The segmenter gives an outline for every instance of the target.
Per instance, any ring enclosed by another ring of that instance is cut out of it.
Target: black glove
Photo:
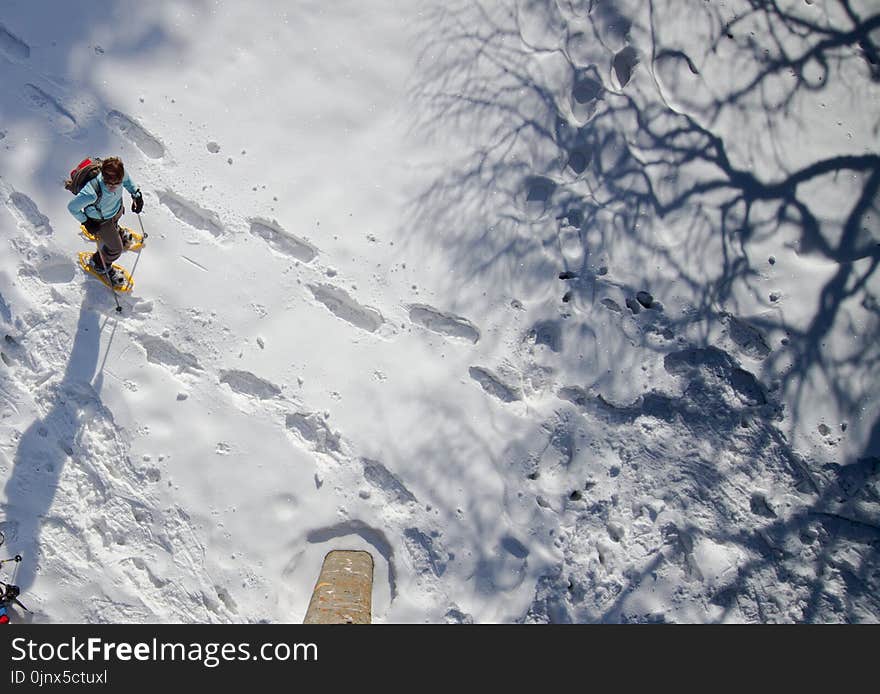
[[[91,218],[87,218],[83,225],[89,233],[93,234],[97,234],[99,228],[101,223],[100,221]]]
[[[144,201],[141,193],[138,189],[135,194],[132,195],[132,204],[131,208],[134,213],[140,214],[143,208]]]

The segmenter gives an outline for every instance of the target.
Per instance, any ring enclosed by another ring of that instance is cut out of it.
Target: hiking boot
[[[99,274],[105,274],[107,269],[102,258],[100,257],[99,253],[95,252],[89,260],[89,267]]]
[[[112,267],[110,267],[104,275],[115,290],[124,287],[126,283],[126,279],[122,272]]]
[[[111,266],[106,267],[98,253],[94,253],[89,261],[89,266],[98,274],[106,278],[114,289],[122,287],[127,283],[123,273]]]
[[[135,243],[135,239],[132,233],[127,229],[119,226],[119,234],[122,241],[123,246],[124,250],[129,250]]]

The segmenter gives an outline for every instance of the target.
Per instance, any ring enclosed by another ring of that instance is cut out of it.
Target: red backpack
[[[70,177],[65,182],[64,187],[74,195],[77,195],[87,183],[95,178],[101,171],[102,159],[97,157],[83,159],[70,173]],[[95,186],[97,197],[95,202],[89,205],[97,207],[100,201],[102,194],[101,185]]]

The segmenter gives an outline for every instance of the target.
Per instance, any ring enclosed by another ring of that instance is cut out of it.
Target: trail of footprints
[[[323,283],[307,285],[313,297],[339,318],[362,330],[375,333],[386,323],[378,309],[362,305],[339,286]],[[411,323],[448,338],[477,344],[481,336],[478,327],[466,318],[423,304],[414,304],[407,307]],[[306,263],[313,261],[320,252],[313,244],[288,232],[274,220],[252,218],[248,220],[251,235],[263,240],[276,252]],[[167,189],[159,193],[159,199],[178,219],[195,228],[205,230],[218,239],[228,234],[218,215]],[[34,264],[21,270],[23,274],[36,276],[46,284],[67,283],[75,277],[75,268],[70,261],[38,247],[31,241],[20,248]],[[28,196],[0,182],[0,191],[7,206],[22,228],[35,238],[52,236],[54,232],[48,219]],[[180,373],[196,374],[204,370],[195,356],[179,350],[166,339],[149,335],[141,335],[136,338],[144,349],[149,362],[160,364]],[[133,119],[119,111],[111,111],[107,117],[108,126],[128,138],[150,157],[159,159],[166,154],[161,142]],[[220,372],[220,381],[235,392],[261,399],[272,399],[281,393],[280,387],[245,371],[228,370]],[[510,379],[486,367],[475,365],[469,368],[469,376],[489,395],[505,404],[523,399],[520,390],[509,383]],[[733,316],[725,316],[730,337],[746,354],[763,359],[770,351],[759,335]],[[35,85],[27,84],[24,91],[34,105],[49,110],[71,127],[76,127],[76,120],[57,100]],[[561,352],[561,334],[557,322],[546,321],[535,324],[532,333],[535,344],[543,344],[555,352]],[[26,45],[22,44],[5,28],[0,27],[0,50],[21,58],[27,55]],[[601,95],[601,82],[584,75],[575,88],[579,101],[588,101]],[[552,194],[552,186],[547,190],[542,189],[543,179],[530,186],[528,198],[545,206]],[[622,313],[622,309],[613,300],[605,298],[602,302],[607,309]],[[624,49],[621,58],[637,61],[637,55]],[[309,429],[303,422],[298,422],[303,431]],[[588,153],[583,156],[588,164]]]
[[[324,283],[307,285],[314,298],[339,318],[360,329],[374,334],[387,322],[379,310],[360,303],[340,287]],[[247,220],[252,235],[263,240],[273,251],[305,263],[311,263],[320,251],[307,240],[290,233],[274,220],[256,217]],[[477,343],[480,338],[479,329],[466,319],[425,305],[413,305],[408,308],[411,322],[446,337]],[[158,191],[159,201],[178,219],[196,229],[206,231],[219,240],[229,234],[218,214],[170,190]],[[151,133],[134,118],[118,110],[110,110],[104,119],[108,128],[131,142],[149,158],[159,159],[165,156],[166,150],[160,139]],[[163,337],[141,335],[136,338],[144,349],[149,362],[162,365],[180,373],[198,373],[204,370],[196,357],[180,350]],[[22,95],[33,107],[43,111],[49,120],[62,132],[69,133],[79,128],[76,118],[58,99],[34,83],[26,83]],[[10,211],[33,236],[51,236],[54,232],[48,219],[29,197],[17,191],[0,189]],[[69,259],[29,252],[35,262],[26,272],[49,284],[65,283],[74,279],[77,270]],[[219,380],[236,392],[264,399],[274,397],[281,392],[278,387],[246,372],[223,371]],[[30,54],[30,47],[0,24],[0,51],[10,60],[26,60]],[[478,369],[476,378],[488,391],[504,400],[509,399],[502,387],[492,387],[490,377]],[[219,145],[209,142],[209,151],[219,151]]]
[[[314,298],[336,316],[362,330],[376,333],[386,322],[380,311],[360,303],[340,287],[324,283],[307,285]],[[247,220],[252,235],[263,240],[275,252],[309,264],[318,256],[319,250],[307,240],[286,231],[277,221],[255,217]],[[158,191],[159,201],[179,220],[196,229],[206,231],[219,240],[229,235],[218,214],[170,190]],[[410,321],[446,337],[466,340],[475,344],[481,339],[479,329],[466,319],[425,305],[409,306]],[[161,159],[167,151],[161,141],[132,117],[118,110],[111,110],[104,119],[109,129],[130,141],[149,158]],[[165,365],[178,371],[196,372],[203,369],[194,356],[180,352],[166,340],[143,334],[139,339],[147,354],[148,361]],[[35,84],[29,83],[23,87],[23,96],[34,107],[42,110],[61,132],[73,132],[78,126],[76,119],[59,100]],[[7,203],[14,215],[36,235],[51,236],[53,231],[48,218],[40,213],[35,203],[25,195],[11,190],[7,196]],[[245,376],[229,372],[220,380],[238,392],[264,398],[278,392],[277,386],[260,381],[255,375]],[[46,264],[44,257],[40,277],[45,283],[69,282],[75,274],[75,268],[64,259]],[[7,57],[26,60],[30,53],[29,47],[4,27],[0,26],[0,48]],[[219,145],[214,144],[208,151],[219,151]]]
[[[125,545],[158,543],[158,549],[174,556],[187,547],[186,564],[201,567],[204,552],[184,511],[175,508],[159,514],[131,481],[136,479],[155,484],[161,479],[161,470],[149,465],[140,470],[115,468],[103,453],[125,459],[125,441],[109,442],[116,430],[110,413],[97,397],[78,399],[101,416],[89,427],[97,436],[93,447],[81,432],[64,437],[60,451],[81,461],[83,477],[77,487],[93,509],[85,516],[95,532],[84,534],[75,528],[61,533],[67,539],[72,532],[83,536],[83,555],[95,556],[87,544],[98,538],[105,552],[124,552]],[[21,271],[48,285],[75,280],[77,268],[68,258],[54,257],[39,241],[54,236],[53,226],[30,197],[0,182],[0,195],[26,236],[17,240],[19,249],[33,265],[23,265]],[[406,509],[408,515],[419,513],[418,500],[403,479],[377,460],[356,457],[357,465],[350,468],[360,481],[360,499],[372,499],[382,509]],[[302,410],[284,413],[283,425],[292,435],[317,452],[336,459],[348,458],[346,441],[330,427],[326,416]],[[340,319],[366,332],[377,332],[387,322],[378,310],[361,304],[341,288],[324,282],[307,285],[315,300]],[[177,376],[201,378],[207,370],[195,355],[181,348],[168,336],[133,332],[130,337],[140,346],[147,362],[165,368]],[[444,551],[439,533],[412,526],[405,529],[401,542],[416,573],[440,577],[452,555]],[[407,306],[411,323],[449,339],[477,344],[481,332],[469,319],[422,304]],[[257,217],[247,220],[251,235],[264,241],[274,252],[308,264],[319,255],[319,250],[307,240],[291,234],[275,221]],[[236,610],[233,598],[197,577],[168,608],[185,620],[191,602],[205,606],[204,620],[225,619]],[[218,214],[170,190],[158,191],[159,201],[179,220],[220,240],[229,234]],[[166,156],[164,144],[132,117],[115,109],[105,116],[106,127],[130,141],[151,160]],[[59,131],[68,135],[80,128],[76,118],[63,102],[36,84],[27,83],[20,92],[28,104],[41,111]],[[159,575],[140,557],[119,557],[118,570],[148,599],[159,605],[170,580]],[[280,397],[282,388],[246,370],[220,369],[217,380],[236,394],[267,401]],[[117,604],[111,596],[98,596],[88,618],[95,620],[148,619],[153,615],[149,607]],[[31,49],[4,27],[0,26],[0,51],[8,60],[27,60]],[[504,402],[515,399],[489,371],[476,366],[471,372],[480,385]],[[366,525],[311,532],[310,543],[336,533],[357,532],[371,542],[378,533]],[[377,540],[380,553],[387,558],[394,593],[394,559],[391,543]],[[54,531],[49,520],[42,541],[51,553],[54,544],[47,539]],[[71,415],[70,427],[79,426],[79,415]],[[123,496],[113,492],[123,485]],[[347,488],[358,489],[357,479]],[[79,567],[70,567],[78,578]]]
[[[61,132],[67,134],[73,134],[80,128],[76,118],[60,99],[33,83],[28,83],[23,86],[21,93],[24,100],[34,109],[42,112],[49,122]],[[162,142],[145,128],[135,119],[117,110],[112,110],[107,113],[105,121],[109,129],[133,143],[138,149],[151,159],[160,159],[165,156],[166,151]],[[0,32],[0,50],[2,50],[3,34]]]
[[[366,332],[376,332],[387,322],[379,310],[362,304],[340,287],[325,283],[307,285],[314,298],[339,318]],[[277,221],[256,217],[247,220],[252,235],[263,240],[275,252],[305,263],[311,263],[320,251],[307,240],[286,231]],[[479,329],[466,319],[425,305],[413,305],[408,308],[411,322],[446,337],[465,340],[475,344],[481,339]],[[229,235],[218,214],[170,190],[158,191],[159,201],[179,220],[196,229],[206,231],[219,240]],[[167,151],[161,141],[132,117],[118,110],[111,110],[106,117],[106,124],[113,131],[132,142],[149,158],[161,159]],[[178,371],[196,372],[202,370],[196,357],[178,351],[166,340],[146,335],[139,338],[149,361],[167,366]],[[24,86],[23,94],[33,107],[43,110],[62,132],[70,132],[78,127],[76,119],[59,100],[35,84],[29,83]],[[13,213],[33,234],[48,236],[54,234],[48,218],[41,214],[33,201],[25,195],[16,191],[8,191],[7,204]],[[230,372],[223,377],[232,390],[264,398],[278,390],[273,384],[259,383],[256,376],[243,377]],[[67,267],[67,260],[53,259],[39,275],[47,283],[68,282],[75,276],[75,266]],[[0,25],[0,48],[6,56],[23,60],[29,56],[29,47]],[[219,151],[219,145],[214,144],[208,151]]]
[[[763,391],[751,376],[708,349],[700,352],[686,351],[668,356],[663,365],[676,376],[698,367],[707,373],[719,373],[728,389],[746,408],[766,405]],[[285,429],[318,453],[337,459],[347,457],[348,446],[339,433],[332,430],[325,415],[303,410],[284,414]],[[339,318],[364,331],[377,332],[386,321],[378,310],[362,305],[341,288],[328,284],[307,285],[314,298]],[[373,494],[390,506],[413,508],[419,500],[400,477],[376,460],[360,458],[358,473],[372,491],[361,495],[366,500]],[[145,505],[131,502],[130,516],[151,535],[157,522],[165,525],[156,538],[170,554],[181,540],[191,553],[192,565],[199,565],[200,547],[182,510],[164,519],[152,519]],[[481,330],[468,319],[423,304],[407,306],[409,321],[446,338],[478,344]],[[313,244],[286,231],[275,220],[248,218],[250,235],[263,240],[274,252],[310,264],[320,252]],[[416,571],[438,577],[445,572],[448,558],[436,534],[428,534],[413,526],[403,532],[403,544]],[[206,371],[195,356],[181,350],[166,338],[145,334],[134,336],[146,353],[146,360],[181,374],[199,375]],[[171,191],[161,191],[158,199],[181,221],[218,239],[228,234],[218,215]],[[52,237],[53,229],[32,199],[22,193],[4,189],[0,180],[0,193],[19,225],[34,237]],[[164,145],[133,118],[115,109],[106,115],[106,126],[131,142],[150,159],[165,157]],[[341,535],[356,533],[378,548],[389,564],[389,579],[395,592],[393,547],[380,531],[355,521],[335,527],[315,530],[308,534],[308,542],[323,542]],[[71,133],[79,127],[76,119],[60,100],[30,82],[21,91],[27,103],[43,112],[62,132]],[[605,89],[597,73],[587,69],[578,75],[572,94],[572,111],[577,121],[585,121],[593,115]],[[281,388],[245,370],[220,370],[219,381],[237,394],[268,401],[281,395]],[[504,403],[516,402],[524,397],[508,375],[482,366],[471,366],[468,374],[488,395]],[[639,411],[651,411],[651,401],[628,407],[615,407],[580,388],[564,388],[558,395],[576,405],[627,421]],[[770,352],[761,335],[733,316],[726,317],[729,338],[747,355],[761,359]],[[529,178],[524,196],[527,207],[538,217],[548,209],[556,185],[550,178]],[[122,561],[148,594],[160,602],[168,581],[155,575],[142,559]],[[133,532],[116,522],[118,509],[95,518],[94,525],[108,548]],[[562,351],[562,335],[556,321],[537,322],[529,336],[532,341],[557,353]],[[31,52],[29,46],[0,24],[0,53],[11,61],[27,60]],[[628,83],[638,63],[638,53],[626,46],[614,56],[612,67],[621,88]],[[54,261],[41,257],[39,278],[48,284],[73,280],[73,264]],[[579,175],[588,168],[594,153],[590,142],[575,142],[569,146],[569,166]],[[91,472],[91,482],[82,489],[103,490],[106,504],[112,510],[107,493],[114,483],[100,462]],[[218,605],[234,613],[234,600],[215,585],[215,595],[201,594],[201,604]],[[511,537],[503,548],[515,557],[525,556],[529,551]],[[606,309],[623,315],[624,310],[611,298],[601,300]],[[143,474],[150,481],[158,481],[159,471],[150,467]],[[458,622],[468,617],[450,609]],[[66,442],[62,448],[69,454],[75,449]],[[209,152],[219,151],[219,145],[209,143]],[[198,596],[183,595],[182,602]],[[752,507],[763,510],[759,500]]]
[[[37,110],[42,111],[49,121],[62,133],[70,134],[78,130],[79,125],[75,116],[64,105],[62,100],[46,91],[42,87],[29,82],[23,86],[21,94],[25,102]],[[162,142],[148,131],[133,118],[117,110],[111,110],[106,117],[106,123],[110,129],[129,140],[147,156],[153,159],[161,158],[166,154]],[[29,45],[6,27],[0,23],[0,55],[13,62],[22,62],[29,59],[31,50]]]
[[[80,128],[76,118],[60,99],[30,81],[22,86],[21,95],[25,102],[35,109],[42,112],[52,125],[64,134],[72,134]],[[107,113],[106,122],[109,128],[130,141],[148,157],[154,159],[162,158],[165,154],[165,148],[161,141],[153,135],[132,117],[117,110],[112,110]],[[29,45],[4,25],[0,24],[0,55],[12,62],[23,62],[30,58],[31,49]]]
[[[70,518],[84,517],[95,533],[84,533],[61,518],[61,526],[47,521],[42,542],[49,552],[73,536],[83,536],[81,551],[86,556],[95,556],[95,549],[88,545],[98,538],[105,552],[120,554],[128,544],[154,544],[170,556],[184,555],[187,566],[200,567],[205,553],[182,509],[171,509],[160,514],[131,480],[158,483],[162,471],[149,465],[138,471],[129,465],[121,470],[107,456],[127,460],[125,442],[118,438],[111,414],[94,394],[65,395],[72,408],[81,406],[89,411],[87,433],[72,433],[81,426],[79,414],[54,418],[72,431],[59,442],[59,451],[80,461],[82,477],[77,486],[90,511],[71,505]],[[205,606],[203,620],[215,621],[236,613],[233,597],[198,577],[185,587],[171,605],[163,598],[170,580],[155,572],[144,558],[120,556],[117,570],[153,604],[165,604],[178,619],[187,619],[191,602]],[[54,236],[53,226],[31,198],[0,183],[3,200],[25,234],[18,248],[34,265],[22,268],[46,284],[71,282],[76,277],[75,265],[66,258],[52,256],[38,240]],[[374,499],[379,508],[405,509],[411,515],[418,512],[418,499],[401,478],[378,460],[358,457],[352,473],[361,480],[360,499]],[[346,457],[347,443],[329,425],[326,417],[304,410],[284,413],[284,428],[317,452],[338,459]],[[177,346],[167,334],[132,333],[132,338],[142,349],[146,360],[179,376],[201,377],[207,370],[195,355]],[[308,287],[316,301],[353,326],[374,333],[387,322],[378,310],[361,304],[340,287],[317,282]],[[444,550],[439,533],[411,525],[400,540],[416,573],[441,577],[451,556]],[[420,304],[406,307],[412,323],[444,337],[476,344],[480,339],[480,330],[468,319]],[[310,264],[320,252],[313,244],[286,231],[275,220],[247,219],[251,235],[264,241],[274,252]],[[219,215],[167,189],[158,193],[160,202],[179,220],[218,239],[228,235]],[[109,129],[130,141],[149,158],[160,159],[167,153],[162,142],[133,118],[114,109],[104,119]],[[79,128],[76,118],[61,101],[34,83],[27,83],[21,92],[26,101],[45,115],[61,133],[72,133]],[[226,368],[218,372],[218,381],[237,394],[263,401],[280,397],[282,388],[247,371]],[[392,546],[379,531],[353,521],[344,527],[312,531],[308,542],[321,542],[336,535],[356,532],[375,545],[388,562],[392,594],[395,594],[395,561]],[[89,620],[151,619],[149,606],[121,604],[110,596],[97,596]],[[9,59],[24,60],[30,56],[29,47],[0,25],[0,52]],[[503,401],[514,399],[487,369],[473,368],[472,375],[486,390]],[[79,566],[70,569],[79,580]],[[59,536],[57,544],[48,539],[54,534]],[[40,437],[53,435],[48,429]],[[356,479],[350,488],[359,487]]]
[[[447,338],[463,340],[475,344],[480,340],[480,331],[472,322],[463,317],[442,311],[428,305],[417,304],[409,306],[409,317],[412,322]],[[482,366],[470,366],[468,372],[470,377],[489,395],[504,403],[516,402],[522,399],[522,394],[518,388],[507,383],[511,378],[500,375],[493,370]]]

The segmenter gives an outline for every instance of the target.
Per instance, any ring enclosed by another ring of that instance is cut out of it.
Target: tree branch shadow
[[[721,9],[705,3],[688,4],[703,35],[666,39],[661,18],[686,12],[679,1],[653,0],[639,13],[623,2],[537,3],[524,0],[492,4],[463,0],[436,8],[429,17],[419,82],[412,97],[426,112],[416,126],[427,138],[458,137],[449,147],[461,156],[412,202],[412,215],[433,234],[417,241],[440,245],[457,269],[455,292],[485,310],[478,288],[492,281],[505,290],[539,293],[563,271],[587,291],[625,287],[604,274],[601,258],[610,253],[627,256],[627,277],[642,275],[663,295],[684,286],[693,300],[687,314],[665,317],[665,326],[677,336],[699,321],[728,333],[743,325],[758,335],[785,334],[787,345],[745,354],[762,362],[762,372],[776,375],[775,391],[786,396],[789,433],[807,426],[804,415],[818,378],[825,379],[838,411],[857,417],[873,399],[870,384],[879,378],[880,348],[875,290],[880,251],[880,154],[852,149],[792,157],[780,151],[749,153],[751,131],[733,138],[730,119],[767,123],[766,139],[775,145],[787,123],[797,125],[804,98],[843,87],[855,73],[879,80],[876,40],[880,14],[863,17],[845,0],[823,13],[770,1],[743,0],[727,19]],[[859,520],[837,513],[845,469],[870,468],[879,453],[876,432],[863,434],[862,452],[840,469],[820,467],[793,451],[775,415],[765,419],[742,453],[760,458],[768,444],[780,451],[792,487],[808,481],[803,511],[764,530],[791,539],[816,522],[832,534],[848,534]],[[783,239],[797,253],[835,269],[818,290],[819,302],[807,321],[793,327],[780,312],[773,313],[759,281],[764,272],[755,255],[766,241]],[[877,587],[875,548],[867,552],[859,570],[841,570],[832,538],[816,559],[821,573],[829,566],[849,576],[841,609],[852,621],[879,613],[868,589]],[[773,551],[760,551],[761,541],[732,534],[725,538],[762,557],[742,569],[744,576],[788,569]],[[684,416],[676,400],[657,396],[631,405],[628,415],[695,420],[695,413]],[[827,347],[834,333],[851,323],[851,307],[874,308],[872,318],[853,331],[853,345],[835,351]],[[714,78],[710,91],[700,69],[710,58],[743,68],[726,84]],[[559,251],[560,229],[574,229],[583,251],[574,265]],[[729,443],[740,426],[740,412],[711,431],[693,432]],[[819,607],[822,581],[817,579],[814,596],[802,611],[803,621],[819,621],[830,614]],[[740,319],[742,296],[768,309],[761,315]],[[673,279],[656,277],[645,258],[659,259],[675,273]],[[870,522],[855,533],[868,548],[876,547]],[[758,168],[747,157],[769,153],[768,164]],[[659,230],[674,227],[674,245]],[[645,347],[667,354],[680,346]],[[762,620],[757,607],[748,614]]]

